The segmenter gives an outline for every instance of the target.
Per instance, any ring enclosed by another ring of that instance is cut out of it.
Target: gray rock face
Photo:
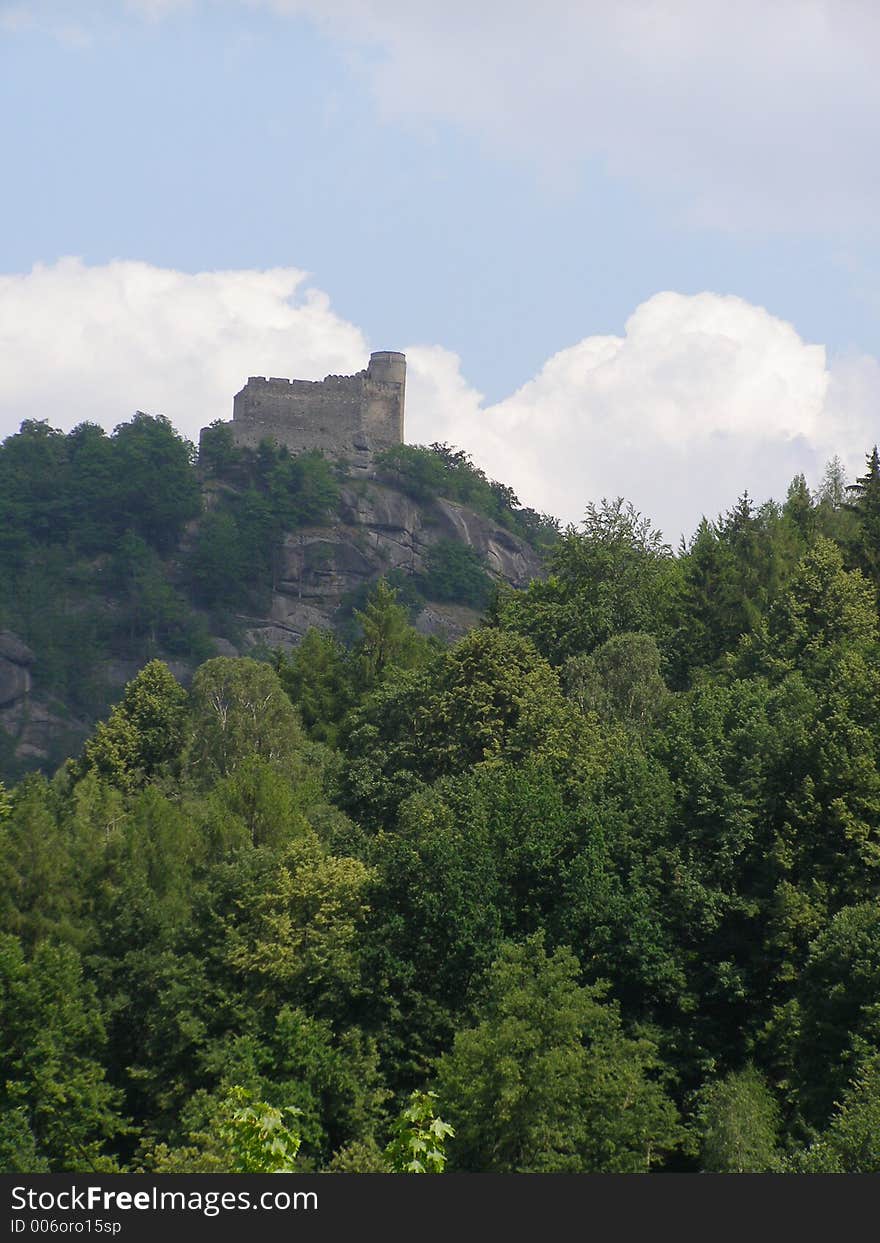
[[[30,666],[36,661],[33,651],[15,635],[8,631],[0,631],[0,730],[12,740],[14,758],[25,764],[32,762],[40,763],[48,758],[57,747],[60,740],[69,740],[68,754],[78,750],[87,731],[84,727],[66,721],[52,709],[61,705],[51,705],[31,695],[31,681]]]
[[[28,668],[34,661],[34,654],[31,649],[9,631],[0,631],[0,707],[8,707],[26,696],[31,688],[31,679]]]
[[[516,588],[525,587],[530,580],[543,575],[542,562],[533,549],[517,536],[487,518],[452,501],[437,499],[435,506],[445,525],[443,533],[447,538],[453,538],[473,548],[485,560],[492,575]]]
[[[14,740],[14,757],[19,762],[41,764],[53,754],[75,755],[90,731],[83,723],[73,723],[58,715],[49,704],[28,696],[0,710],[0,728]]]
[[[420,633],[431,636],[435,636],[449,643],[455,642],[476,626],[480,619],[480,614],[475,610],[466,606],[443,603],[432,603],[424,607],[414,622],[415,627]]]
[[[276,569],[276,582],[268,617],[243,619],[247,643],[286,648],[296,646],[310,627],[332,629],[334,616],[345,596],[395,569],[415,574],[425,571],[426,554],[440,540],[455,540],[475,549],[494,578],[519,588],[545,573],[540,558],[529,545],[493,521],[455,502],[438,499],[421,505],[405,493],[380,481],[365,481],[343,487],[340,504],[340,521],[333,527],[304,528],[285,537]],[[473,610],[437,603],[426,608],[417,623],[424,633],[439,634],[454,641],[475,624],[479,617]]]
[[[344,488],[341,495],[340,512],[343,522],[349,525],[399,532],[413,532],[420,524],[422,510],[414,500],[401,491],[376,482]]]
[[[28,670],[3,658],[0,658],[0,706],[7,706],[14,703],[29,693],[31,682]]]
[[[332,623],[325,612],[314,603],[294,598],[279,592],[274,595],[269,617],[262,619],[247,619],[251,623],[245,633],[247,645],[288,648],[296,647],[310,628],[332,629]]]
[[[0,657],[17,665],[28,666],[34,663],[35,657],[33,651],[9,630],[1,630],[0,635]]]

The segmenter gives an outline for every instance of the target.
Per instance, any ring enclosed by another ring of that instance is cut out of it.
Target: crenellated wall
[[[231,428],[237,444],[255,449],[264,439],[284,445],[293,453],[317,449],[332,457],[345,458],[355,467],[369,468],[374,453],[403,441],[406,363],[404,354],[393,352],[372,353],[367,369],[352,376],[328,376],[322,381],[289,380],[277,378],[251,377],[234,399]]]

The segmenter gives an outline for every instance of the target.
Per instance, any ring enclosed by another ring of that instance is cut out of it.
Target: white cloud
[[[249,374],[295,375],[311,379],[361,368],[367,349],[363,335],[332,312],[326,295],[306,286],[306,274],[296,269],[220,271],[192,275],[126,260],[90,268],[73,257],[49,266],[37,265],[30,274],[0,277],[0,426],[5,435],[23,418],[45,418],[66,429],[87,418],[110,428],[131,416],[135,408],[166,414],[185,435],[196,438],[200,427],[217,418],[231,417],[231,398]]]
[[[304,273],[295,269],[187,274],[130,261],[92,267],[70,258],[23,275],[0,277],[0,433],[9,435],[24,418],[44,418],[65,429],[87,419],[111,428],[138,409],[165,414],[193,440],[208,421],[230,417],[232,397],[250,374],[311,378],[358,371],[372,348],[406,348],[408,357],[407,439],[412,442],[448,441],[467,449],[488,473],[515,487],[524,503],[576,522],[590,499],[623,494],[660,524],[673,542],[700,519],[729,506],[745,487],[759,500],[781,495],[797,470],[818,483],[826,458],[838,452],[854,473],[877,433],[871,422],[880,401],[880,365],[870,356],[852,356],[828,364],[823,346],[804,343],[791,325],[734,296],[659,293],[634,310],[621,336],[590,336],[551,357],[533,379],[501,402],[489,406],[462,374],[458,356],[440,346],[368,341],[361,331],[334,313],[325,294],[309,287]]]
[[[409,122],[450,121],[501,150],[559,172],[596,157],[617,173],[677,198],[691,219],[726,229],[875,229],[880,172],[874,159],[880,80],[875,68],[880,40],[880,7],[856,0],[690,0],[619,0],[615,3],[517,0],[447,0],[442,4],[413,0],[254,0],[281,13],[307,14],[341,41],[371,50],[362,65],[386,114]]]
[[[544,178],[577,175],[593,161],[675,202],[690,222],[733,231],[826,231],[843,237],[855,230],[875,235],[880,167],[873,157],[880,100],[880,6],[860,0],[681,0],[618,0],[614,3],[514,0],[285,0],[0,0],[0,31],[33,26],[71,42],[86,42],[129,21],[153,21],[191,10],[209,20],[218,10],[263,11],[314,21],[347,52],[349,63],[367,77],[383,115],[410,126],[450,122],[494,151],[526,162]]]
[[[703,293],[692,297],[664,291],[641,305],[629,319],[623,337],[591,336],[550,358],[536,377],[503,401],[484,409],[476,394],[468,402],[445,352],[409,350],[412,367],[410,436],[423,437],[420,411],[423,373],[429,377],[432,437],[465,445],[498,477],[515,487],[524,501],[572,520],[581,518],[587,500],[623,494],[660,523],[670,539],[692,530],[702,514],[714,517],[746,489],[758,500],[783,496],[793,475],[801,471],[817,483],[828,458],[838,452],[853,472],[874,435],[870,418],[880,396],[880,367],[872,357],[857,357],[827,366],[824,347],[804,343],[790,325],[739,298]],[[459,386],[455,400],[444,406],[437,394]]]

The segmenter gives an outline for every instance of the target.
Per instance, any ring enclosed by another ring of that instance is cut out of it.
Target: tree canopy
[[[30,422],[0,447],[1,637],[11,664],[24,672],[33,640],[49,684],[82,712],[79,737],[46,773],[9,773],[0,788],[0,1165],[8,1172],[759,1172],[877,1172],[880,1046],[880,641],[876,449],[853,484],[833,462],[815,494],[798,475],[780,504],[742,497],[674,550],[625,500],[589,504],[584,522],[563,532],[526,511],[457,449],[400,447],[377,463],[383,479],[446,508],[469,504],[547,553],[547,577],[488,592],[487,567],[451,541],[429,537],[419,571],[364,582],[337,619],[282,650],[249,645],[246,656],[217,655],[207,624],[240,611],[240,648],[262,594],[272,596],[280,541],[359,502],[357,488],[323,457],[236,448],[223,427],[208,429],[201,462],[165,420],[140,415],[110,435],[87,423],[67,434]],[[419,633],[411,619],[427,579],[436,595],[485,610],[482,619],[453,643]],[[90,682],[97,660],[131,671],[116,703],[102,702]]]

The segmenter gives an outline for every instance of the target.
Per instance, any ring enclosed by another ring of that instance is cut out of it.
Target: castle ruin
[[[234,398],[232,423],[227,424],[237,445],[256,449],[265,439],[287,447],[292,454],[317,449],[332,457],[346,459],[353,468],[370,469],[374,453],[403,442],[406,361],[403,353],[385,351],[372,353],[367,369],[351,376],[328,376],[322,381],[252,377]]]

